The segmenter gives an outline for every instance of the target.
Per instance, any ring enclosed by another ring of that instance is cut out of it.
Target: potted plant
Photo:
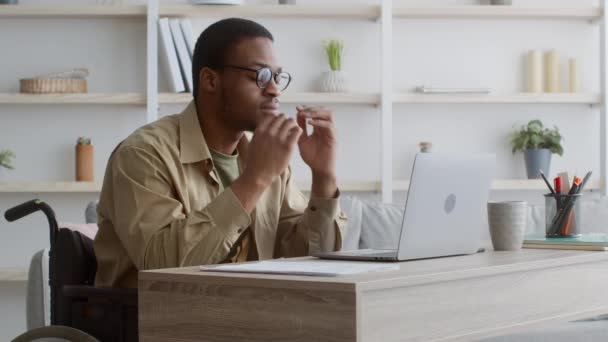
[[[321,78],[320,87],[322,92],[345,92],[348,90],[346,77],[344,73],[341,69],[342,64],[343,42],[339,40],[331,40],[327,41],[324,41],[323,44],[328,60],[330,68],[330,71],[324,72]]]
[[[561,145],[562,137],[557,126],[552,129],[545,128],[540,120],[532,120],[526,125],[522,126],[511,134],[510,139],[512,147],[512,153],[523,150],[528,179],[540,178],[540,169],[546,174],[549,174],[550,163],[552,154],[563,155],[563,148]]]
[[[12,164],[12,160],[15,156],[15,155],[12,151],[8,150],[3,150],[1,151],[0,152],[0,167],[3,167],[11,170],[15,168]]]

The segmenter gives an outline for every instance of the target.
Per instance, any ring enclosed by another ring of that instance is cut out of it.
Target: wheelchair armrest
[[[83,285],[67,285],[63,287],[63,295],[67,297],[78,298],[97,299],[101,299],[120,302],[129,305],[137,305],[138,300],[137,289],[129,288],[119,288],[99,287]]]

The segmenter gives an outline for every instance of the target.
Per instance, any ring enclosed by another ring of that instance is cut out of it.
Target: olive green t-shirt
[[[231,185],[234,180],[238,178],[240,173],[239,169],[238,158],[238,153],[231,155],[227,155],[217,151],[210,149],[211,156],[215,167],[215,171],[220,181],[220,185],[222,190],[226,189]]]

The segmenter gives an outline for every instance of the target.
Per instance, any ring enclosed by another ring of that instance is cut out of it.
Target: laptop
[[[480,155],[465,155],[434,153],[418,153],[415,158],[401,226],[397,250],[369,249],[347,251],[316,253],[312,256],[327,259],[377,261],[402,261],[460,255],[473,254],[480,250],[482,229],[486,226],[486,206],[495,169],[495,156],[490,154]]]

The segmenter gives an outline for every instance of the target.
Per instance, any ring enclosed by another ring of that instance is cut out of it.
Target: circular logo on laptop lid
[[[456,197],[454,194],[450,194],[446,199],[444,205],[444,211],[448,214],[449,214],[454,210],[456,203]]]

